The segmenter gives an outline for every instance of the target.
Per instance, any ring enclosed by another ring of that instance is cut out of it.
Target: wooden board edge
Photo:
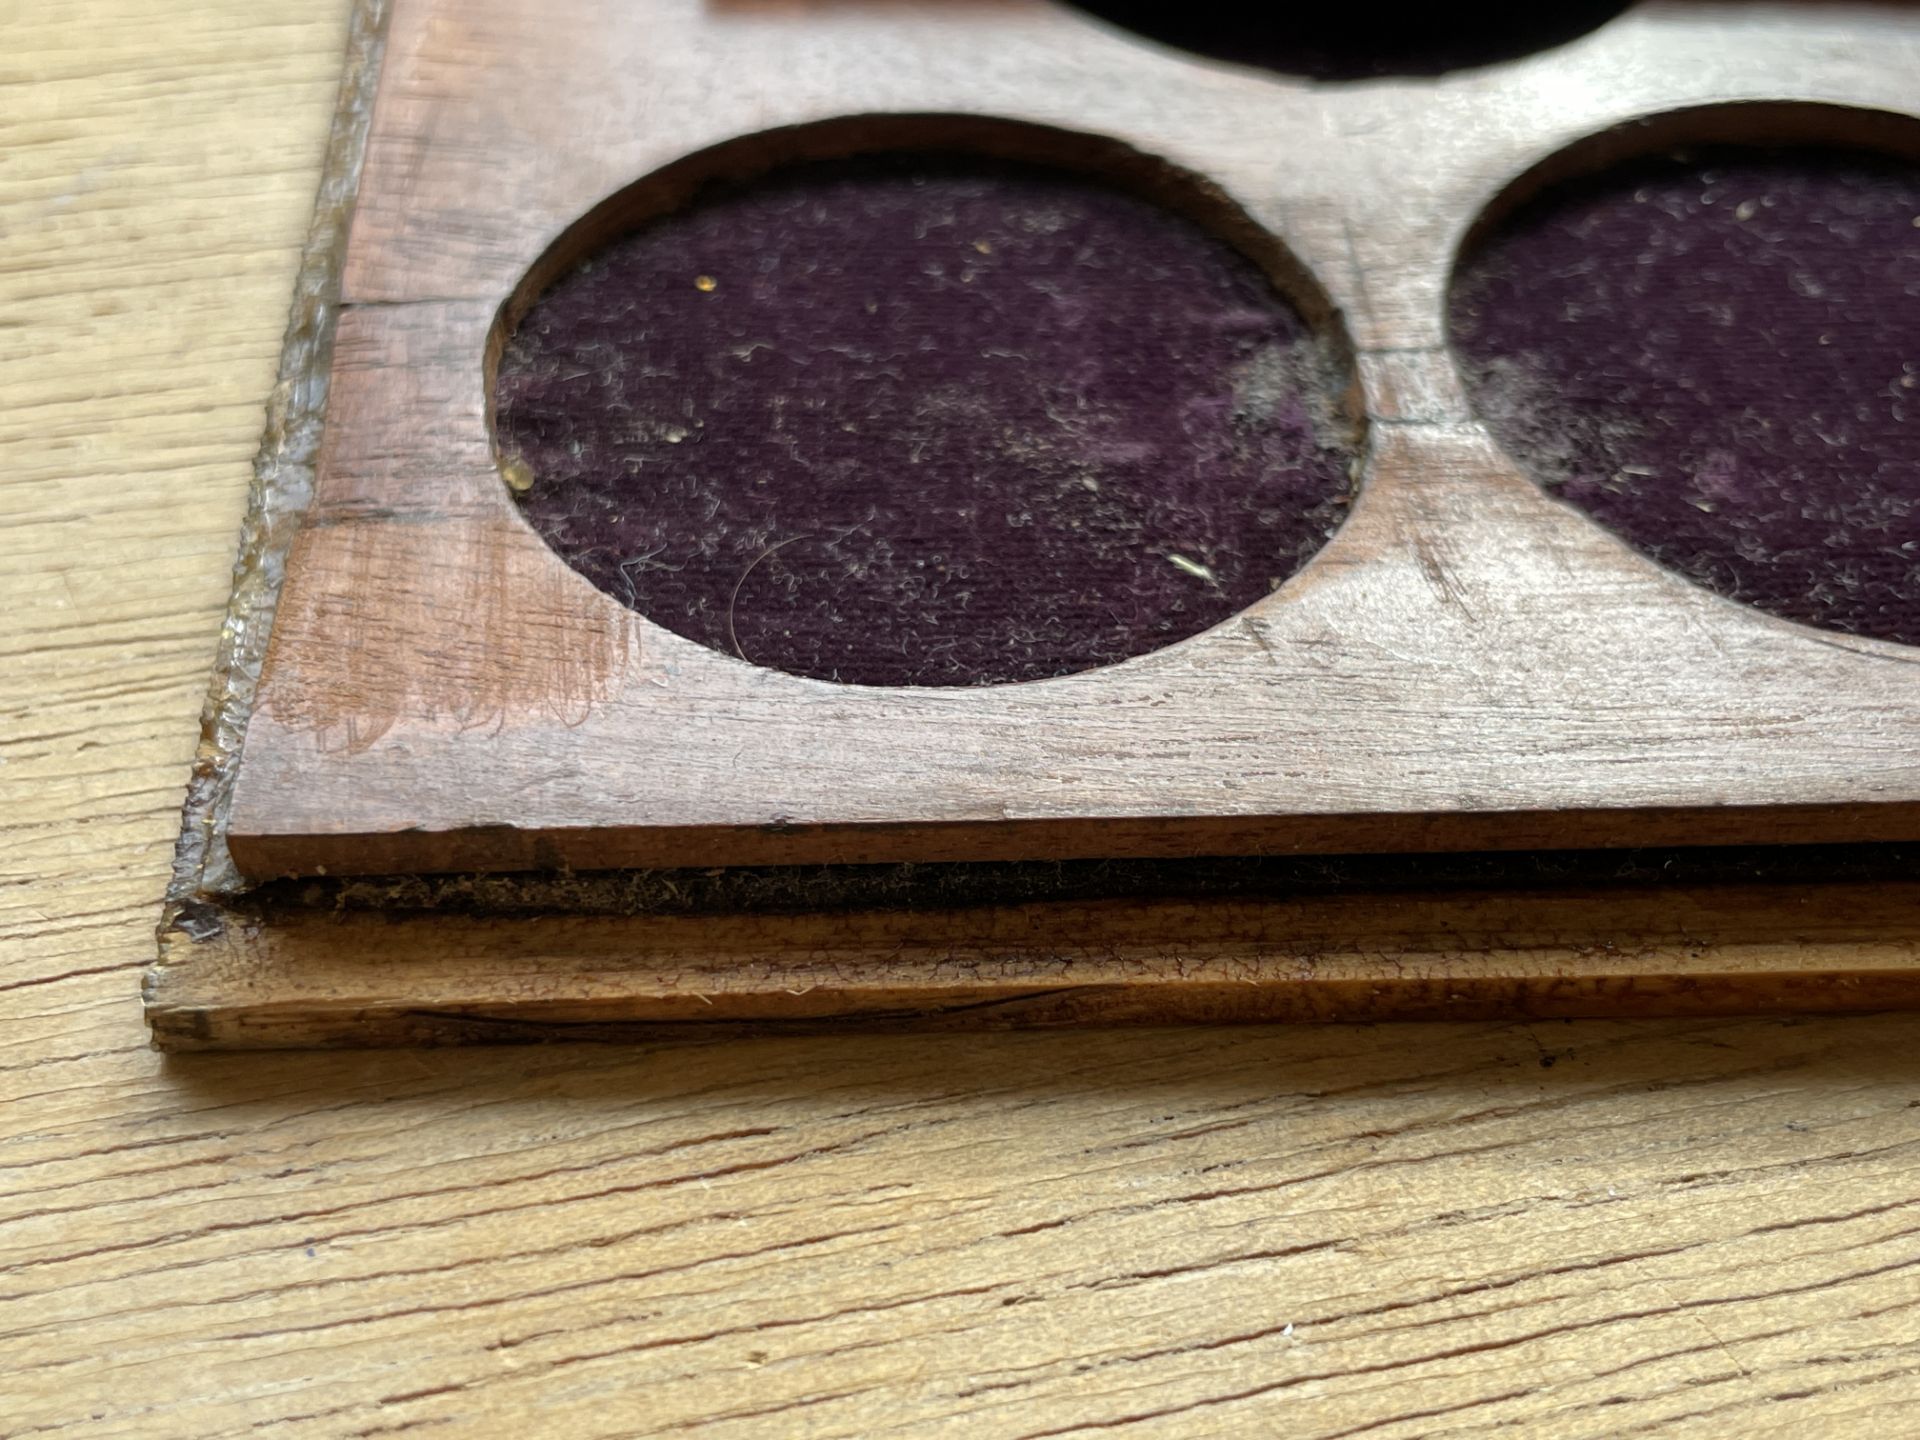
[[[1569,808],[1557,811],[1478,810],[1007,819],[960,821],[707,825],[589,825],[560,830],[497,824],[442,830],[235,833],[231,845],[238,869],[255,881],[320,876],[616,871],[727,867],[1002,864],[1141,859],[1178,860],[1225,856],[1309,856],[1566,851],[1571,833],[1579,850],[1641,850],[1920,842],[1920,801],[1855,800],[1820,803]]]
[[[302,250],[274,389],[266,402],[266,419],[233,568],[233,582],[202,714],[201,735],[189,783],[166,901],[165,934],[180,907],[200,895],[230,892],[242,884],[227,852],[224,830],[242,738],[247,727],[284,574],[286,555],[310,502],[326,403],[342,268],[383,53],[390,0],[356,0],[351,10],[342,78],[312,218]]]
[[[1847,886],[1810,893],[1802,887],[1723,886],[1626,894],[1476,894],[1256,902],[1107,901],[950,911],[738,916],[458,916],[432,912],[197,913],[197,933],[171,935],[145,995],[157,1046],[171,1051],[518,1042],[690,1040],[801,1033],[1085,1026],[1860,1012],[1920,1008],[1920,931],[1916,887]],[[1355,920],[1379,905],[1372,932]]]

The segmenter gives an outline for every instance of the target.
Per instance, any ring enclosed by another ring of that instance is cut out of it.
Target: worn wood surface
[[[1326,87],[1192,62],[1038,0],[987,6],[746,6],[397,0],[348,251],[328,434],[312,517],[297,541],[234,797],[228,842],[246,874],[1405,848],[1850,839],[1920,835],[1920,667],[1906,647],[1805,629],[1724,602],[1661,571],[1526,479],[1469,414],[1444,338],[1443,295],[1457,243],[1509,184],[1564,147],[1640,117],[1727,102],[1827,101],[1860,107],[1850,121],[1763,109],[1744,117],[1746,134],[1916,135],[1870,112],[1911,111],[1920,22],[1905,6],[1650,4],[1566,48],[1437,80]],[[755,667],[664,631],[599,592],[552,554],[516,512],[489,442],[482,358],[531,271],[568,260],[608,226],[670,206],[703,171],[685,157],[718,146],[708,172],[937,134],[946,142],[1115,166],[1112,141],[1223,188],[1246,228],[1279,236],[1351,338],[1372,441],[1357,505],[1328,546],[1275,594],[1194,639],[1116,666],[1029,684],[938,691],[841,686]],[[1713,116],[1641,132],[1640,145],[1743,128]]]
[[[667,1435],[865,1436],[1262,1433],[1397,1440],[1485,1434],[1783,1436],[1909,1433],[1920,1392],[1920,1237],[1912,1201],[1920,1175],[1920,1024],[1897,1017],[817,1039],[672,1047],[173,1057],[150,1053],[137,1004],[246,484],[338,71],[344,6],[274,0],[180,9],[124,0],[8,14],[0,180],[0,554],[0,1023],[0,1434],[44,1436]]]

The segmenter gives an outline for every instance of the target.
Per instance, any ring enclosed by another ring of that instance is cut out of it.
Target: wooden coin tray
[[[1541,488],[1477,419],[1445,329],[1449,277],[1469,239],[1547,181],[1685,143],[1815,141],[1919,154],[1920,15],[1895,7],[1649,3],[1555,49],[1442,75],[1326,84],[1202,59],[1118,30],[1056,1],[656,0],[646,3],[402,0],[362,5],[257,484],[148,1004],[160,1042],[178,1047],[617,1035],[829,1024],[1035,1023],[1887,1006],[1920,997],[1912,890],[1892,848],[1920,839],[1920,650],[1774,619],[1674,576]],[[1364,443],[1351,515],[1295,576],[1223,625],[1126,662],[1032,683],[943,688],[846,686],[745,663],[657,626],[575,574],[522,519],[490,429],[489,377],[505,333],[551,280],[600,245],[724,180],[800,159],[953,150],[1086,171],[1183,210],[1255,259],[1348,364]],[[1848,866],[1696,866],[1664,886],[1589,862],[1424,868],[1315,888],[1285,857],[1660,849],[1847,846]],[[684,905],[615,875],[763,871],[778,897]],[[1265,859],[1232,887],[1195,881],[1203,857]],[[840,886],[836,868],[889,867],[898,884]]]

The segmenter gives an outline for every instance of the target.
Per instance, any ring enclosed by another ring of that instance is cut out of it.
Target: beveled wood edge
[[[347,236],[358,189],[390,14],[390,0],[353,0],[342,72],[314,209],[302,250],[274,388],[270,396],[233,568],[232,588],[217,645],[158,931],[161,953],[180,934],[183,911],[200,899],[245,888],[226,845],[225,827],[235,777],[284,576],[286,555],[311,500],[329,380]]]
[[[1105,817],[1092,825],[1078,818],[696,826],[588,825],[565,831],[489,825],[437,830],[254,833],[232,838],[239,869],[257,881],[306,876],[361,876],[587,870],[663,870],[723,866],[960,864],[1044,857],[1046,861],[1156,859],[1175,861],[1208,857],[1565,850],[1570,829],[1581,835],[1580,848],[1621,850],[1751,845],[1758,830],[1775,846],[1920,841],[1920,802],[1847,800],[1830,803],[1563,809],[1546,812],[1475,810],[1330,814]]]

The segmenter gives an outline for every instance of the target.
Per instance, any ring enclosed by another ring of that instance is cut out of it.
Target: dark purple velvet
[[[617,243],[557,283],[532,309],[505,350],[496,391],[499,446],[533,472],[525,516],[591,582],[675,632],[766,666],[852,683],[946,685],[1049,678],[1144,653],[1223,621],[1291,575],[1345,515],[1352,439],[1332,417],[1322,349],[1253,263],[1188,222],[1144,201],[1069,175],[961,159],[923,156],[804,166],[710,197]]]
[[[1512,59],[1567,42],[1597,28],[1628,8],[1629,0],[1494,0],[1467,6],[1449,4],[1388,10],[1370,5],[1259,4],[1257,0],[1074,0],[1078,7],[1108,22],[1165,44],[1213,58],[1321,80],[1353,80],[1395,75],[1429,76]]]
[[[1724,595],[1802,622],[1910,644],[1920,643],[1920,166],[1847,152],[1740,150],[1645,162],[1542,195],[1464,262],[1451,299],[1452,336],[1468,368],[1477,406],[1501,442],[1546,485],[1660,562]]]

